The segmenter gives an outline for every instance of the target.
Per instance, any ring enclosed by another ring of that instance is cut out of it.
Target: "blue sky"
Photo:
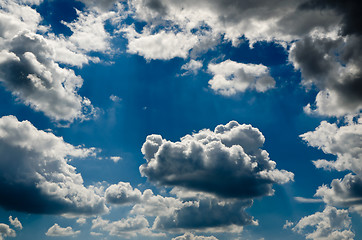
[[[228,1],[104,0],[100,1],[72,0],[0,0],[0,184],[2,191],[0,199],[0,239],[167,239],[171,240],[332,239],[362,239],[362,117],[362,61],[360,3],[352,1],[297,0],[293,1]]]

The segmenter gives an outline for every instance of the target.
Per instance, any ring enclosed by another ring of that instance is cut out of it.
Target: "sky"
[[[0,240],[92,239],[229,240],[271,240],[284,239],[341,240],[362,239],[362,7],[360,1],[316,0],[198,0],[0,0]]]

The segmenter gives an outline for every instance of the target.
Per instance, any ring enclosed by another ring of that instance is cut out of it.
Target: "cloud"
[[[253,204],[251,200],[235,201],[221,201],[216,198],[205,198],[194,201],[189,201],[180,208],[175,210],[172,214],[168,215],[158,216],[153,224],[153,228],[161,230],[175,231],[186,230],[194,230],[206,232],[219,232],[217,231],[226,232],[241,232],[244,225],[257,225],[257,222],[244,211]]]
[[[94,114],[94,109],[89,100],[78,95],[77,90],[82,86],[83,82],[82,78],[75,75],[73,70],[61,68],[50,58],[52,49],[48,47],[43,37],[29,32],[24,32],[11,39],[9,51],[4,50],[0,52],[0,59],[2,59],[0,66],[0,80],[5,86],[9,90],[17,97],[36,111],[42,111],[46,115],[57,121],[63,120],[72,122],[75,119],[86,119],[90,115]]]
[[[202,68],[203,64],[202,61],[199,61],[192,59],[187,63],[185,64],[181,67],[181,70],[185,70],[184,74],[183,72],[182,75],[182,76],[192,74],[196,75],[195,74]]]
[[[358,211],[362,216],[362,168],[361,164],[362,156],[362,131],[361,118],[359,117],[356,122],[352,121],[345,125],[337,126],[337,124],[331,124],[325,121],[321,122],[320,126],[316,128],[316,130],[302,134],[301,137],[311,146],[320,148],[325,154],[334,154],[337,158],[335,161],[319,160],[314,161],[315,166],[319,168],[323,168],[328,170],[349,171],[353,172],[348,174],[342,179],[334,179],[331,184],[330,187],[326,185],[319,187],[315,195],[319,197],[322,197],[323,201],[330,205],[344,207],[348,207],[353,211]]]
[[[87,221],[86,218],[79,218],[76,220],[76,224],[77,223],[80,225],[84,225],[86,222]]]
[[[155,34],[151,34],[145,31],[141,34],[137,33],[134,29],[128,27],[126,35],[125,35],[129,42],[127,52],[134,54],[138,54],[149,60],[159,59],[164,60],[169,60],[176,57],[185,58],[188,56],[189,52],[199,41],[197,37],[191,34],[180,33],[176,33],[163,31]]]
[[[284,223],[283,229],[287,229],[292,227],[294,224],[294,223],[287,220],[286,219],[285,225]]]
[[[324,201],[321,199],[310,198],[298,197],[294,197],[294,198],[297,202],[306,203],[319,203]]]
[[[55,237],[66,237],[78,235],[80,233],[79,229],[78,231],[73,231],[72,227],[69,226],[65,228],[60,227],[56,222],[52,227],[50,227],[46,233],[45,232],[46,236]]]
[[[95,149],[74,146],[65,142],[61,137],[57,137],[52,133],[45,132],[37,129],[28,121],[19,122],[15,116],[5,116],[0,119],[0,150],[1,154],[0,161],[0,183],[1,189],[8,193],[0,199],[0,205],[6,209],[32,213],[60,214],[77,215],[91,215],[104,213],[108,210],[104,203],[103,197],[99,196],[92,187],[84,187],[83,180],[81,174],[77,173],[75,168],[67,163],[73,158],[85,158],[95,154]],[[22,201],[25,197],[28,201]]]
[[[105,192],[105,197],[108,203],[117,204],[134,204],[140,201],[141,199],[142,194],[137,188],[133,189],[129,182],[119,182],[118,184],[114,184],[107,188]]]
[[[117,236],[127,238],[134,237],[139,235],[151,237],[163,236],[164,234],[153,233],[150,229],[147,219],[142,216],[137,216],[135,217],[131,217],[126,219],[122,219],[118,221],[110,222],[109,220],[105,220],[100,217],[97,218],[92,221],[92,229],[98,229],[102,231],[107,232],[112,236]]]
[[[261,64],[257,65],[253,64],[244,64],[229,60],[216,64],[212,63],[208,64],[208,71],[213,74],[213,78],[209,82],[210,87],[216,92],[222,95],[229,96],[237,94],[237,93],[246,91],[248,89],[254,89],[259,92],[264,92],[271,88],[275,87],[275,80],[271,77],[269,73],[269,69],[265,66]]]
[[[321,240],[352,240],[355,236],[351,229],[351,220],[349,216],[347,210],[339,210],[333,207],[327,206],[323,212],[316,212],[316,213],[306,217],[303,217],[295,226],[292,230],[300,234],[305,235],[306,239]],[[313,231],[309,230],[310,227],[313,228]]]
[[[276,163],[270,160],[267,152],[261,149],[264,142],[264,137],[260,131],[250,125],[241,125],[235,121],[232,121],[227,124],[217,126],[214,131],[205,129],[191,135],[187,135],[182,138],[180,142],[171,142],[164,139],[159,135],[149,135],[142,147],[142,152],[147,162],[139,167],[142,175],[147,177],[151,181],[159,185],[172,186],[179,186],[196,191],[200,191],[222,197],[246,199],[257,197],[272,195],[274,191],[271,186],[275,183],[281,184],[285,183],[293,179],[294,174],[283,170],[275,169]]]
[[[16,228],[21,229],[19,230],[23,229],[23,227],[21,223],[18,219],[17,216],[14,220],[11,215],[10,217],[9,215],[9,221],[13,227],[14,226]]]
[[[173,238],[171,239],[174,240],[219,240],[216,237],[212,236],[208,237],[204,236],[196,236],[191,233],[185,233],[184,235]]]
[[[360,93],[362,89],[362,59],[361,55],[362,51],[360,36],[352,36],[342,37],[335,34],[330,36],[323,34],[305,37],[304,39],[292,44],[289,57],[295,68],[300,70],[304,79],[302,83],[309,88],[315,85],[320,91],[317,96],[314,104],[309,104],[305,107],[306,113],[316,113],[321,115],[334,116],[342,116],[351,113],[358,113],[362,108],[362,98]]]
[[[2,240],[6,237],[16,237],[16,232],[12,229],[6,224],[0,223],[0,240]]]
[[[114,102],[121,102],[122,100],[123,99],[117,96],[112,94],[110,97],[110,99]]]

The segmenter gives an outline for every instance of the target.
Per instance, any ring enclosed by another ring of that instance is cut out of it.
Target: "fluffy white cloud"
[[[20,221],[19,221],[17,217],[16,217],[14,220],[12,216],[9,216],[9,221],[11,224],[13,226],[21,230],[23,227]]]
[[[90,215],[103,213],[107,211],[103,197],[99,196],[92,187],[84,187],[82,177],[73,166],[69,165],[68,161],[73,158],[84,158],[95,154],[95,149],[74,146],[65,142],[61,137],[58,137],[53,134],[36,129],[30,122],[26,121],[19,122],[15,116],[5,116],[0,119],[0,150],[1,154],[0,161],[0,185],[2,190],[8,192],[0,200],[0,205],[5,208],[20,211],[35,213],[62,214],[75,215]],[[22,201],[25,197],[28,201]]]
[[[0,240],[2,240],[6,237],[16,237],[16,232],[12,229],[6,224],[0,223]]]
[[[139,202],[141,198],[142,194],[137,188],[133,189],[130,183],[122,182],[117,183],[119,184],[114,184],[107,188],[105,192],[105,195],[107,202],[114,204],[133,204]]]
[[[350,210],[357,211],[362,215],[362,163],[362,129],[361,118],[358,118],[358,122],[350,121],[347,125],[337,126],[337,124],[331,124],[323,121],[316,130],[300,135],[311,146],[320,148],[326,153],[336,155],[337,159],[334,161],[321,160],[313,161],[316,167],[330,170],[334,169],[340,171],[344,171],[348,170],[354,172],[348,174],[342,179],[334,179],[332,182],[330,187],[325,185],[321,186],[316,192],[316,196],[321,197],[329,205],[344,207],[350,207]]]
[[[223,95],[228,96],[234,95],[237,93],[246,91],[248,89],[254,89],[259,92],[264,92],[271,88],[275,87],[275,80],[271,77],[269,73],[269,69],[265,66],[261,64],[258,65],[254,64],[244,64],[229,60],[216,64],[212,63],[208,64],[208,71],[213,74],[213,78],[209,82],[210,87],[216,92]]]
[[[283,184],[293,179],[294,174],[283,170],[275,169],[276,163],[270,160],[267,152],[261,149],[264,142],[264,137],[258,129],[246,124],[241,125],[235,121],[232,121],[225,125],[219,125],[212,131],[205,129],[191,135],[187,135],[182,138],[180,142],[172,142],[165,140],[160,135],[149,135],[142,147],[142,152],[148,162],[140,166],[140,171],[142,175],[147,177],[150,181],[160,185],[173,186],[180,186],[194,190],[213,194],[221,197],[246,199],[255,197],[271,195],[273,194],[272,184],[276,183]]]
[[[184,235],[173,238],[171,239],[174,240],[219,240],[216,237],[212,236],[208,237],[204,236],[196,236],[191,233],[185,233]]]
[[[316,212],[315,214],[302,218],[296,225],[292,230],[300,234],[305,235],[306,239],[321,240],[353,240],[355,235],[351,230],[351,220],[349,216],[347,210],[339,210],[333,207],[327,206],[323,212]],[[313,228],[313,232],[309,230],[310,227]]]
[[[48,236],[53,237],[65,237],[74,236],[80,233],[80,231],[73,231],[72,227],[69,226],[65,228],[60,227],[56,222],[52,227],[51,226],[45,234]]]
[[[142,216],[137,216],[132,218],[132,217],[125,219],[120,219],[122,220],[112,222],[108,220],[105,220],[100,217],[97,218],[92,221],[92,229],[98,229],[104,232],[108,232],[112,236],[117,236],[127,238],[133,237],[139,235],[151,237],[163,236],[164,234],[153,233],[149,227],[149,224],[146,218]]]

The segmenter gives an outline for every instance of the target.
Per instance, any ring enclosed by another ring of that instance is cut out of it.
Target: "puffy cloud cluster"
[[[259,92],[264,92],[271,88],[275,87],[275,80],[271,77],[269,73],[269,69],[265,66],[260,64],[259,65],[253,64],[244,64],[229,60],[227,60],[217,64],[211,63],[208,66],[208,71],[213,74],[213,78],[209,82],[210,87],[216,92],[223,95],[228,96],[234,95],[239,92],[243,92],[249,89],[254,89]]]
[[[96,111],[89,99],[79,96],[78,91],[83,83],[83,79],[75,74],[72,69],[59,65],[59,63],[74,66],[81,67],[91,61],[98,62],[100,58],[88,56],[88,53],[95,51],[105,53],[110,51],[110,36],[105,30],[104,23],[116,13],[99,13],[92,11],[83,12],[77,11],[78,18],[70,23],[62,22],[72,30],[71,36],[57,35],[53,34],[50,27],[41,25],[42,17],[31,5],[41,4],[41,1],[23,1],[7,0],[0,3],[0,59],[0,81],[12,94],[35,110],[40,111],[55,121],[72,122],[76,119],[84,120],[94,115]]]
[[[17,228],[21,230],[23,227],[21,223],[18,219],[17,216],[14,220],[12,216],[9,216],[9,220],[10,224],[16,228]]]
[[[191,135],[187,135],[182,138],[180,142],[171,142],[164,139],[158,135],[149,135],[142,147],[142,152],[148,162],[140,166],[140,171],[142,175],[147,177],[150,181],[160,185],[173,186],[178,186],[215,195],[221,197],[246,199],[263,196],[272,195],[273,193],[272,185],[276,183],[280,184],[285,183],[293,179],[293,174],[284,170],[275,169],[276,163],[270,159],[267,152],[261,149],[265,139],[260,131],[250,125],[241,125],[235,121],[232,121],[227,124],[217,126],[214,131],[205,129]]]
[[[155,237],[164,236],[164,234],[160,233],[161,234],[152,232],[150,228],[149,229],[149,224],[146,218],[142,216],[135,216],[137,217],[132,217],[125,219],[120,219],[122,220],[112,222],[108,220],[105,220],[100,217],[97,218],[92,221],[92,229],[96,229],[100,230],[104,232],[108,232],[112,236],[116,236],[121,237],[128,238],[140,235],[145,236],[151,237]]]
[[[342,179],[334,179],[332,182],[330,187],[326,185],[320,186],[316,193],[316,196],[322,197],[325,202],[330,205],[344,207],[350,207],[351,210],[357,211],[362,215],[362,129],[361,118],[359,118],[357,123],[352,121],[345,125],[339,126],[323,121],[316,130],[300,135],[310,146],[321,148],[326,153],[336,155],[337,159],[334,161],[328,161],[323,159],[314,161],[315,167],[331,170],[345,171],[347,170],[353,172],[348,174]]]
[[[305,235],[306,239],[319,240],[353,240],[355,235],[351,230],[351,220],[349,216],[347,210],[339,210],[333,207],[327,206],[323,212],[317,212],[309,216],[303,217],[295,226],[292,230],[300,234]],[[313,231],[310,230],[312,227]]]
[[[120,182],[116,185],[111,185],[106,191],[106,198],[109,203],[121,205],[125,205],[134,204],[129,214],[137,216],[141,216],[156,217],[152,229],[162,231],[166,231],[171,230],[176,231],[192,229],[199,231],[241,231],[243,225],[258,224],[244,210],[252,205],[252,200],[221,200],[210,195],[194,192],[190,192],[184,189],[175,188],[170,192],[178,197],[165,197],[160,195],[156,195],[149,189],[145,190],[142,194],[137,188],[133,189],[129,183]]]
[[[82,177],[73,166],[69,165],[68,161],[73,158],[84,158],[95,154],[95,149],[90,148],[76,147],[65,142],[62,138],[46,132],[37,129],[28,121],[19,122],[15,116],[5,116],[0,119],[0,150],[1,154],[0,161],[0,186],[7,194],[0,199],[0,205],[5,208],[20,211],[36,213],[80,215],[91,215],[105,213],[107,209],[104,198],[98,195],[93,188],[84,186]],[[25,197],[28,201],[22,201]]]
[[[16,232],[12,229],[6,224],[0,223],[0,240],[2,240],[6,237],[16,237]]]
[[[69,226],[65,228],[60,227],[56,222],[52,227],[51,226],[45,234],[48,236],[53,237],[67,237],[74,236],[80,233],[80,231],[75,231]]]
[[[191,233],[185,233],[184,235],[173,238],[171,239],[174,240],[219,240],[216,237],[212,236],[208,237],[204,236],[196,236]]]

